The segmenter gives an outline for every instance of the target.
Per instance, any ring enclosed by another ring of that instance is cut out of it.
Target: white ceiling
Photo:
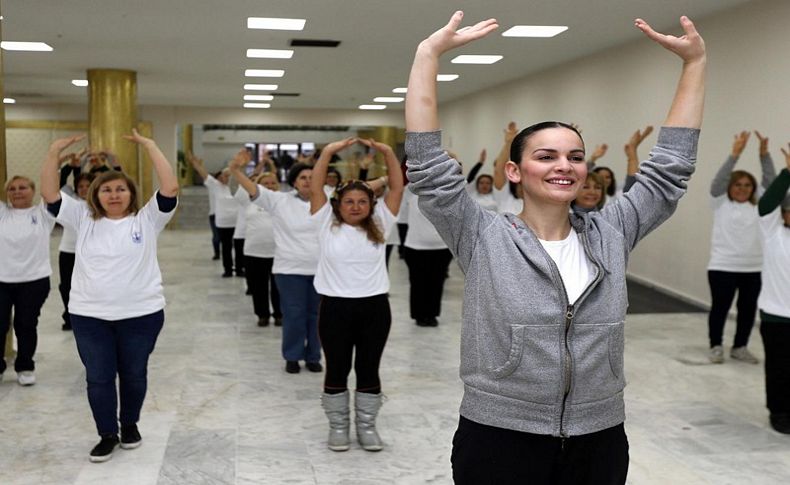
[[[677,18],[683,14],[698,19],[749,1],[746,0],[260,0],[2,0],[2,39],[21,41],[44,41],[54,47],[54,53],[3,52],[5,93],[18,99],[18,103],[87,103],[86,89],[71,86],[71,79],[84,78],[87,68],[124,68],[138,71],[138,102],[144,105],[241,107],[244,82],[278,83],[282,92],[301,92],[300,98],[275,98],[271,108],[315,108],[354,109],[360,104],[370,103],[373,97],[391,95],[391,88],[406,85],[412,55],[418,42],[445,23],[455,9],[463,9],[470,23],[490,16],[499,19],[500,31],[459,51],[468,54],[501,54],[505,58],[492,66],[451,65],[448,58],[443,61],[441,72],[458,73],[461,79],[442,85],[440,102],[461,97],[615,45],[641,39],[631,20],[640,15],[659,29],[677,29]],[[342,41],[339,49],[297,48],[292,60],[246,59],[246,48],[286,48],[290,38],[331,39]],[[306,28],[302,32],[247,30],[245,21],[249,16],[307,18]],[[569,25],[569,30],[552,39],[503,38],[500,33],[515,24]],[[285,77],[278,79],[244,78],[245,68],[286,69]]]

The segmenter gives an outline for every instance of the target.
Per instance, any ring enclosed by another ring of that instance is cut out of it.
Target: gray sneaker
[[[743,362],[754,364],[758,364],[759,360],[744,346],[740,347],[732,347],[730,355],[732,359],[739,360]]]
[[[724,354],[722,345],[718,345],[710,348],[709,357],[710,362],[714,364],[720,364],[724,363]]]

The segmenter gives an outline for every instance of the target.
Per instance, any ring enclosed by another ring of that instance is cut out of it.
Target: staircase
[[[180,188],[178,212],[175,217],[173,227],[179,229],[209,229],[208,214],[209,209],[208,190],[205,186],[199,186],[193,185]]]

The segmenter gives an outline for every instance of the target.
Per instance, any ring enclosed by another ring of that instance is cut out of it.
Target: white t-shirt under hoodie
[[[555,263],[560,273],[568,297],[568,301],[571,305],[580,297],[591,281],[593,272],[591,263],[587,257],[575,230],[571,229],[567,238],[559,241],[549,241],[538,239],[541,244]]]
[[[760,226],[763,237],[765,264],[761,275],[762,281],[761,291],[758,300],[758,308],[765,312],[775,316],[790,318],[790,228],[785,227],[780,207],[760,218]]]
[[[429,220],[419,211],[417,196],[412,192],[407,189],[404,193],[403,199],[408,199],[404,205],[408,213],[408,230],[404,244],[407,248],[419,250],[435,250],[446,249],[447,246]]]
[[[283,192],[274,192],[258,184],[258,195],[252,202],[268,211],[272,215],[274,232],[275,248],[275,254],[272,272],[276,274],[314,275],[317,267],[319,250],[315,223],[310,214],[310,202],[299,197],[297,191]]]
[[[51,276],[50,253],[49,249],[50,235],[56,220],[46,211],[46,204],[42,202],[27,209],[16,209],[0,201],[0,282],[7,283],[18,283],[34,281]]]
[[[760,237],[759,216],[757,206],[748,202],[741,203],[733,201],[725,194],[711,199],[711,205],[714,212],[713,228],[711,243],[711,254],[707,270],[733,272],[761,272],[763,257]]]
[[[205,184],[211,192],[209,196],[214,198],[215,220],[215,225],[219,228],[231,228],[235,227],[236,220],[238,213],[238,204],[231,193],[230,187],[220,182],[210,174],[205,180]]]
[[[338,224],[330,203],[328,202],[312,216],[318,225],[318,238],[320,250],[317,270],[314,282],[315,289],[321,295],[346,298],[361,298],[388,293],[389,289],[389,278],[385,263],[385,253],[386,243],[376,244],[370,241],[364,229],[346,224]],[[381,230],[385,240],[393,230],[397,220],[384,202],[379,200],[374,209],[374,219]]]
[[[65,194],[61,194],[62,201],[57,220],[63,224],[72,226],[78,232],[75,263],[68,311],[72,314],[113,321],[137,317],[157,312],[165,307],[161,273],[157,258],[157,238],[176,211],[160,212],[155,195],[137,214],[120,219],[93,219],[87,206],[76,201]]]

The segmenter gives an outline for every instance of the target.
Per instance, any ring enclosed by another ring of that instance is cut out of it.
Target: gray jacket
[[[419,206],[455,255],[466,277],[464,294],[460,375],[465,387],[460,412],[464,417],[482,424],[543,435],[572,436],[591,433],[617,425],[625,420],[623,394],[624,321],[628,303],[625,275],[629,254],[638,241],[672,215],[694,169],[699,129],[663,128],[648,161],[643,162],[634,186],[618,200],[598,212],[568,215],[594,268],[594,280],[575,303],[570,305],[557,267],[532,232],[518,217],[482,210],[468,194],[460,166],[441,149],[441,132],[407,133],[408,187],[419,196]]]

